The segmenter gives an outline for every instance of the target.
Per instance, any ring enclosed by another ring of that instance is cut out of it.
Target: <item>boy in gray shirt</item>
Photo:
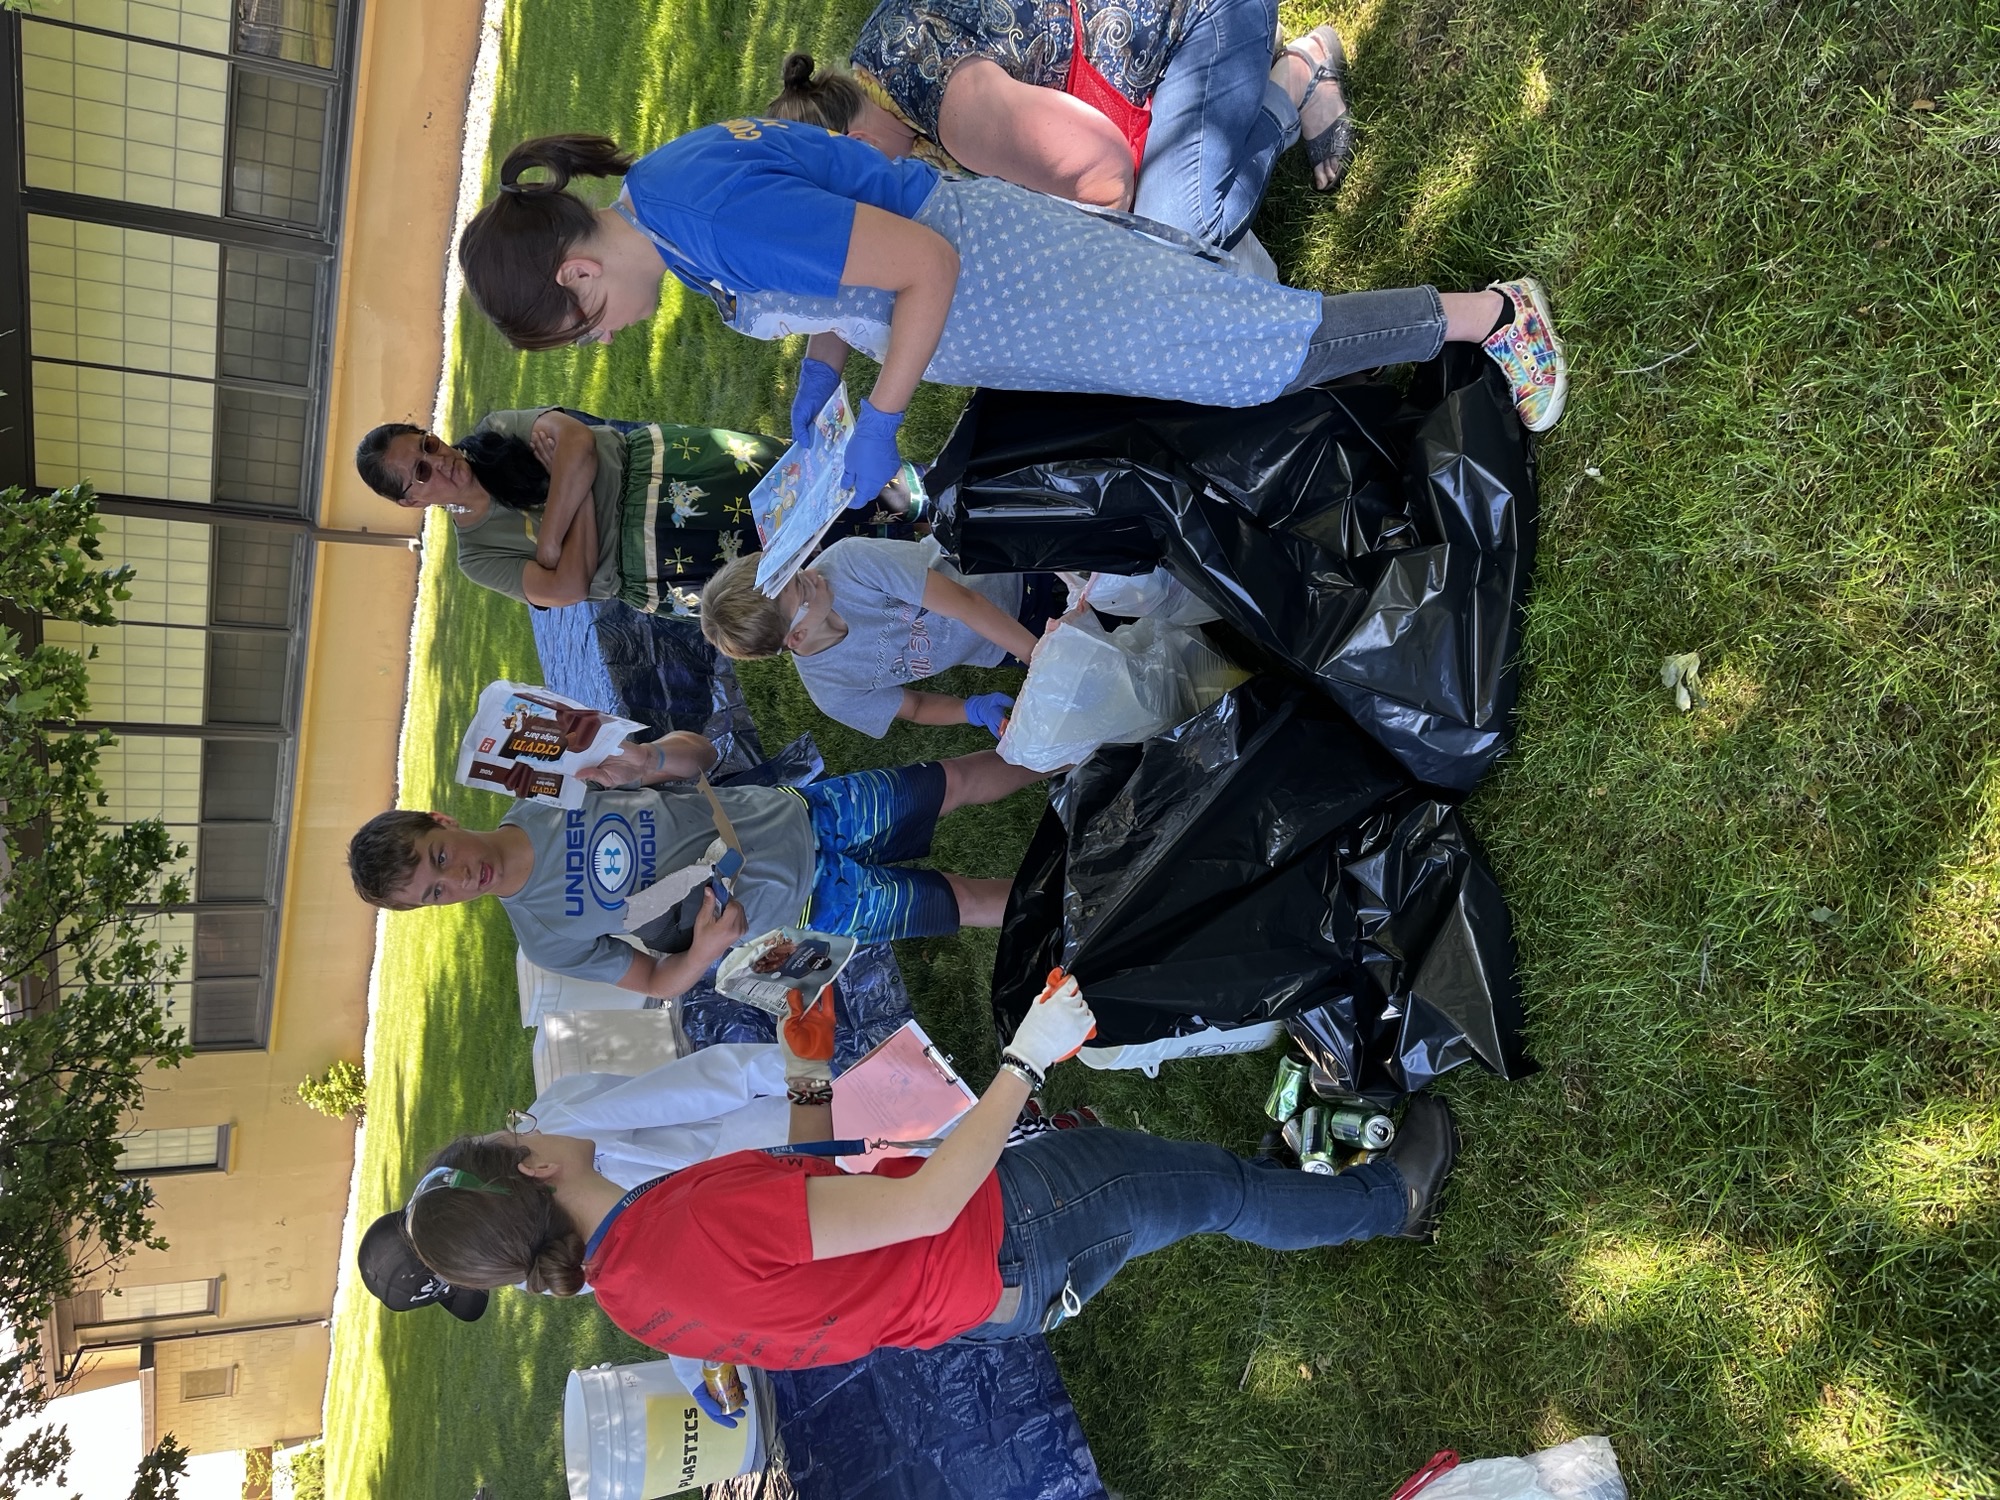
[[[714,790],[745,857],[726,905],[705,884],[635,934],[653,951],[639,952],[621,940],[629,899],[672,873],[721,854],[718,826],[704,792],[685,782],[715,764],[715,748],[700,736],[679,731],[649,745],[629,744],[590,777],[608,786],[637,782],[637,787],[590,792],[578,810],[522,801],[490,832],[470,829],[439,813],[397,810],[370,819],[349,844],[349,871],[363,900],[394,910],[498,897],[527,956],[542,967],[665,999],[684,993],[745,933],[793,924],[873,941],[953,933],[961,926],[999,926],[1012,881],[958,876],[899,864],[928,854],[937,818],[961,806],[995,801],[1039,778],[988,751],[941,762],[855,773],[802,787],[722,787]]]
[[[965,698],[916,690],[908,685],[958,665],[997,666],[1010,654],[1024,663],[1031,657],[1045,624],[1065,603],[1061,584],[1050,573],[960,575],[945,562],[935,539],[912,542],[856,537],[836,542],[793,576],[775,599],[765,597],[754,581],[762,553],[747,554],[724,566],[704,588],[700,615],[704,635],[724,656],[752,660],[790,650],[800,679],[820,709],[843,724],[879,739],[897,718],[928,725],[974,723],[999,736],[1004,711],[1014,700],[1002,692]]]

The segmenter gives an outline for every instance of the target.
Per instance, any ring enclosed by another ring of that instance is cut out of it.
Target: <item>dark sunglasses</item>
[[[409,488],[413,489],[427,484],[439,469],[431,460],[442,455],[446,445],[433,434],[424,433],[421,440],[421,455],[412,466]]]

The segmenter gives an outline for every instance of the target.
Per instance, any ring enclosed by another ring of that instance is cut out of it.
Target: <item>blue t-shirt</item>
[[[643,157],[625,176],[625,191],[640,222],[680,250],[682,265],[663,248],[671,270],[696,286],[715,281],[735,293],[785,292],[814,296],[838,295],[857,203],[866,203],[907,218],[916,215],[940,179],[937,170],[916,159],[891,160],[869,144],[810,125],[770,119],[736,119],[690,131]]]

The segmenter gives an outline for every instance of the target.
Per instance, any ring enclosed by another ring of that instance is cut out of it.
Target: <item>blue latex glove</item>
[[[737,1428],[741,1415],[733,1415],[724,1411],[719,1403],[707,1390],[705,1385],[697,1384],[696,1388],[689,1394],[704,1414],[719,1425],[729,1429]]]
[[[1010,709],[1016,700],[1010,695],[998,691],[967,698],[964,703],[966,722],[983,728],[998,738],[1002,735],[1005,710]]]
[[[897,435],[905,413],[883,413],[865,398],[861,403],[846,451],[842,485],[851,488],[853,496],[846,507],[851,510],[864,508],[874,500],[900,469],[902,462],[897,443]]]
[[[796,394],[791,409],[791,430],[794,441],[811,447],[816,417],[840,384],[841,373],[820,359],[806,357],[801,364]]]

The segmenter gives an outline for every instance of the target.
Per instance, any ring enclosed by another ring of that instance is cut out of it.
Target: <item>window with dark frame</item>
[[[99,71],[126,65],[137,79],[179,57],[180,106],[180,119],[220,86],[228,98],[214,149],[224,156],[214,211],[138,184],[180,171],[209,149],[166,130],[179,155],[161,167],[161,132],[77,116],[77,130],[111,131],[91,151],[124,141],[123,178],[99,171],[90,183],[49,180],[31,160],[14,223],[98,225],[97,239],[116,231],[178,246],[213,245],[206,263],[173,264],[174,322],[131,300],[152,285],[98,251],[96,276],[90,295],[127,288],[123,330],[110,353],[24,349],[33,369],[31,416],[50,369],[49,391],[75,390],[66,409],[50,399],[49,424],[61,419],[91,400],[127,413],[159,407],[161,442],[145,447],[150,432],[98,434],[132,454],[132,462],[105,465],[80,448],[77,463],[119,470],[101,498],[105,513],[177,518],[211,530],[206,624],[187,611],[133,623],[132,671],[177,639],[188,668],[201,661],[200,764],[198,823],[171,822],[193,851],[192,908],[173,907],[175,923],[192,922],[191,963],[182,982],[190,1040],[198,1049],[264,1046],[289,795],[290,740],[295,721],[311,543],[298,529],[204,515],[208,501],[296,516],[316,508],[340,167],[351,24],[339,0],[234,0],[228,54],[111,35],[48,17],[0,24],[34,27],[38,47],[15,51],[28,88],[61,89],[63,72],[33,66],[50,37],[90,49]],[[212,279],[215,363],[188,365],[171,350],[187,348],[182,303],[201,274]],[[193,713],[158,712],[142,692],[116,726],[122,738],[164,744],[194,728]],[[208,405],[206,482],[182,475],[189,458],[183,413]],[[174,341],[139,336],[135,319],[173,330]],[[35,473],[40,451],[25,449],[31,482],[52,482]],[[79,213],[70,194],[96,198],[98,208]],[[195,1163],[152,1170],[204,1170]]]
[[[135,1130],[119,1138],[118,1172],[125,1176],[153,1176],[222,1171],[227,1169],[232,1129],[226,1125]]]

